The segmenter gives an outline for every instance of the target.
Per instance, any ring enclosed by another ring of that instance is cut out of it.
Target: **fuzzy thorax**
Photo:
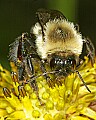
[[[77,31],[73,23],[70,22],[66,20],[60,19],[55,19],[52,21],[50,21],[45,24],[47,25],[44,25],[43,30],[42,32],[42,29],[39,23],[36,23],[34,29],[33,27],[33,32],[36,36],[36,41],[37,51],[39,55],[40,55],[42,59],[46,59],[48,54],[52,54],[58,51],[70,51],[78,56],[80,55],[82,51],[83,43],[82,35],[79,33]]]

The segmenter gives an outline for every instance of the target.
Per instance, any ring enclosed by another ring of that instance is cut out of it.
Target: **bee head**
[[[57,72],[61,75],[62,73],[62,75],[66,76],[76,69],[76,67],[78,63],[78,58],[73,54],[66,53],[62,52],[58,52],[58,54],[52,54],[49,61],[50,66],[52,70],[59,71]]]

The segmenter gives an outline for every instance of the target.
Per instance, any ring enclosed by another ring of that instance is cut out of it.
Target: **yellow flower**
[[[54,87],[50,88],[46,82],[46,81],[41,75],[37,80],[37,82],[39,90],[39,97],[40,99],[37,98],[37,93],[31,88],[29,84],[27,84],[23,87],[24,86],[19,86],[19,82],[13,82],[10,72],[6,70],[1,66],[0,67],[0,120],[27,120],[96,120],[96,64],[92,67],[90,63],[89,61],[88,63],[88,58],[85,58],[86,60],[78,70],[80,74],[86,83],[88,87],[91,91],[91,93],[87,90],[76,73],[70,75],[65,79],[63,84],[58,86],[56,83]],[[14,70],[15,72],[15,67],[11,65]]]

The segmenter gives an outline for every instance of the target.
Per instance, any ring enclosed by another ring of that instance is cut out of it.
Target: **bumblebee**
[[[41,75],[38,75],[36,77],[33,62],[35,60],[39,61],[42,74],[40,74],[45,77],[47,82],[50,83],[51,79],[49,75],[50,74],[54,74],[56,83],[58,83],[60,77],[66,77],[70,74],[75,72],[79,77],[89,92],[91,92],[84,81],[77,69],[80,64],[81,61],[80,56],[82,53],[84,44],[85,44],[87,52],[87,54],[91,59],[93,65],[94,61],[95,51],[93,44],[89,39],[84,38],[77,28],[77,27],[73,22],[69,22],[67,18],[60,12],[56,10],[52,10],[40,9],[36,12],[37,18],[37,22],[31,29],[29,35],[28,33],[24,33],[19,37],[10,45],[9,56],[10,61],[14,62],[16,64],[18,72],[17,73],[19,82],[24,82],[22,81],[26,80],[26,83],[30,83],[32,87],[35,91],[38,91],[38,87],[36,83],[36,78]],[[50,71],[47,71],[45,65],[46,67],[46,65],[50,67]],[[13,76],[15,75],[13,72]],[[25,79],[28,78],[27,80]]]

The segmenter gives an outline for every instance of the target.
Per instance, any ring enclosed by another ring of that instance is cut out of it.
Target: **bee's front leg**
[[[45,74],[44,77],[45,78],[47,83],[48,83],[49,87],[51,87],[51,89],[54,85],[54,83],[48,74]],[[43,73],[47,73],[45,65],[45,61],[43,60],[41,60],[40,67],[41,65],[41,70]]]
[[[29,79],[27,79],[26,83],[29,83],[32,88],[36,94],[38,99],[40,100],[39,95],[39,91],[37,83],[35,77],[34,67],[33,66],[31,57],[33,56],[29,55],[26,57],[25,68],[25,70],[27,74]]]

